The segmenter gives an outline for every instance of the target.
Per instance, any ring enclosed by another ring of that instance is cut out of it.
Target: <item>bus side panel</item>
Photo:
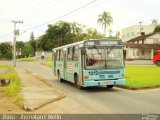
[[[80,58],[80,54],[78,51],[78,60],[73,61],[73,57],[71,61],[67,61],[67,79],[65,80],[71,81],[69,82],[75,83],[74,79],[74,75],[77,74],[79,79],[80,77],[80,67],[81,63]]]
[[[73,83],[74,83],[74,77],[73,73],[74,71],[73,66],[73,64],[74,66],[73,61],[67,61],[67,80]]]

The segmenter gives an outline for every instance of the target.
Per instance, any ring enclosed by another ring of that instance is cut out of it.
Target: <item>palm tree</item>
[[[110,25],[113,21],[113,20],[109,12],[104,11],[103,13],[98,16],[98,22],[102,27],[104,30],[104,34],[106,34],[106,27],[109,26],[110,26]]]
[[[120,38],[120,31],[117,31],[116,34],[115,38],[116,36],[116,38]]]
[[[110,29],[108,30],[109,34],[109,37],[112,37],[112,33],[113,33],[112,29]]]
[[[158,25],[158,20],[157,19],[153,19],[151,20],[153,25]]]

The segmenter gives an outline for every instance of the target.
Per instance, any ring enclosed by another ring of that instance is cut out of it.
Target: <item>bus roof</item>
[[[91,41],[102,40],[108,40],[110,39],[104,38],[100,38],[102,39],[93,39],[85,40],[78,42],[73,43],[66,45],[55,48],[51,49],[54,50],[61,49],[65,48],[79,45],[83,45],[83,43]],[[110,41],[122,41],[118,39],[113,39],[115,40],[111,39]]]
[[[77,42],[70,44],[66,45],[55,48],[51,49],[54,50],[65,48],[71,46],[79,45],[84,43],[84,41],[79,41],[81,42]]]

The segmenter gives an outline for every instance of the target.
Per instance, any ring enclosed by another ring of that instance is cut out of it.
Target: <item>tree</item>
[[[87,31],[87,32],[84,37],[84,40],[94,39],[99,38],[103,38],[104,36],[102,34],[98,33],[98,31],[97,30],[92,28],[88,28]]]
[[[158,25],[158,20],[157,19],[153,19],[151,20],[153,25]]]
[[[24,57],[24,53],[22,51],[23,47],[24,49],[25,43],[26,42],[20,41],[16,41],[16,50],[18,54],[17,56],[18,58],[23,57]]]
[[[112,29],[110,29],[108,30],[109,34],[109,37],[112,37],[112,33],[113,33]]]
[[[80,41],[83,39],[83,29],[85,26],[77,23],[75,22],[69,24],[71,24],[71,29],[72,37],[76,40],[72,40],[75,41],[73,42]]]
[[[25,43],[25,45],[22,49],[21,52],[22,50],[23,57],[28,57],[33,56],[33,50],[32,46],[28,43]]]
[[[36,49],[36,43],[34,35],[33,31],[32,33],[31,31],[30,40],[29,42],[33,49],[33,55],[35,55]]]
[[[115,36],[116,38],[120,38],[120,31],[117,31]]]
[[[52,50],[52,48],[64,45],[78,41],[82,40],[83,38],[83,31],[80,24],[76,23],[72,23],[64,21],[58,21],[57,23],[50,25],[48,25],[48,29],[46,30],[45,34],[38,38],[38,44],[37,42],[38,49],[42,49],[46,51],[46,50],[48,51]]]
[[[12,58],[12,48],[11,43],[7,42],[3,42],[5,43],[1,43],[0,46],[0,59],[6,59],[11,60]]]
[[[34,41],[35,39],[33,31],[32,30],[30,37],[30,41]]]
[[[98,32],[96,29],[87,30],[86,34],[85,32],[84,34],[84,25],[79,24],[74,22],[73,23],[64,21],[58,21],[57,23],[48,25],[48,28],[45,33],[36,40],[37,42],[37,49],[45,51],[51,51],[53,48],[68,44],[75,42],[84,40],[85,39],[89,39],[94,38],[94,39],[103,37],[103,35],[99,33]]]
[[[157,25],[154,30],[154,32],[160,32],[160,25]]]
[[[110,26],[113,21],[113,20],[109,12],[104,11],[103,13],[98,16],[98,22],[102,27],[104,30],[104,35],[106,35],[106,30],[107,26]]]

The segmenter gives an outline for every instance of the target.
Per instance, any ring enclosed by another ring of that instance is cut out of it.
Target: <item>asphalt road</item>
[[[143,113],[160,113],[160,89],[142,90],[134,91],[122,89],[115,87],[111,90],[107,89],[108,88],[100,87],[88,88],[84,90],[80,90],[76,88],[70,83],[66,82],[60,83],[58,82],[56,77],[54,77],[52,73],[52,69],[45,66],[41,65],[37,62],[17,62],[17,67],[19,68],[26,69],[34,73],[39,74],[45,78],[52,81],[53,84],[60,90],[64,92],[67,96],[68,97],[64,98],[58,102],[57,101],[58,106],[56,106],[58,110],[58,112],[63,113],[119,113],[123,113],[127,114],[131,113],[133,114],[138,113],[142,114]],[[49,110],[47,111],[53,112],[53,110]]]

